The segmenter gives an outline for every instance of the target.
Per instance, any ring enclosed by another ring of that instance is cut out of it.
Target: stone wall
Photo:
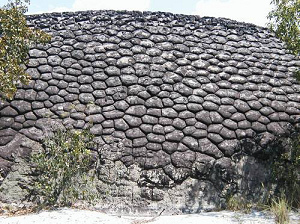
[[[8,192],[7,182],[20,167],[16,160],[30,153],[34,144],[24,144],[33,140],[38,146],[44,136],[55,127],[65,127],[79,129],[90,128],[99,146],[96,150],[101,155],[102,165],[98,170],[99,182],[98,190],[103,193],[104,204],[115,209],[152,209],[167,208],[171,210],[191,212],[212,208],[221,204],[229,194],[240,193],[253,198],[258,197],[260,184],[267,181],[268,173],[267,165],[262,155],[276,137],[289,134],[299,121],[300,97],[298,83],[292,74],[300,64],[267,29],[250,24],[236,22],[231,20],[164,13],[113,11],[89,11],[72,13],[57,13],[28,16],[28,24],[33,27],[39,27],[53,36],[50,44],[33,47],[29,53],[28,73],[32,76],[32,81],[27,85],[20,86],[13,100],[0,101],[0,159],[1,183]]]

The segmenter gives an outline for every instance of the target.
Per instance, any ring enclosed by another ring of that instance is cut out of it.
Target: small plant
[[[284,196],[281,196],[283,197],[277,199],[273,199],[271,205],[270,209],[271,211],[275,216],[275,223],[282,224],[288,224],[289,222],[289,213],[291,210],[291,209],[288,202]]]
[[[88,184],[93,180],[95,173],[91,174],[91,167],[97,163],[93,161],[91,153],[89,149],[93,137],[89,132],[85,131],[80,132],[73,130],[56,130],[51,137],[47,137],[44,141],[44,149],[32,155],[32,161],[34,165],[34,171],[37,175],[34,181],[32,190],[33,200],[37,202],[39,206],[43,207],[56,205],[61,206],[72,205],[77,200],[85,200],[92,201],[94,198],[94,194],[91,194]]]
[[[242,211],[247,213],[250,212],[251,208],[253,207],[251,203],[250,203],[242,197],[239,197],[239,198],[235,196],[229,196],[226,203],[226,209],[233,211]]]

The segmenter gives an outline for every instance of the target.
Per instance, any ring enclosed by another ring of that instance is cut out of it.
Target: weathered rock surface
[[[27,72],[33,76],[29,85],[20,86],[13,101],[0,101],[0,161],[1,183],[5,182],[18,158],[30,154],[31,148],[21,147],[23,137],[38,142],[51,130],[51,122],[70,128],[83,129],[90,127],[96,141],[104,146],[98,149],[105,164],[111,164],[112,169],[124,171],[132,166],[137,167],[133,174],[124,175],[126,182],[114,185],[103,178],[108,174],[104,172],[98,176],[112,192],[109,203],[119,203],[129,197],[134,207],[147,206],[147,201],[156,202],[156,206],[172,206],[187,211],[197,211],[201,208],[215,206],[223,201],[226,195],[238,192],[250,195],[256,193],[260,183],[266,181],[267,172],[257,175],[257,171],[265,170],[266,165],[255,152],[262,151],[276,136],[288,134],[300,119],[300,102],[299,85],[292,73],[300,65],[300,61],[286,51],[283,44],[265,28],[226,19],[180,15],[166,13],[111,11],[90,11],[71,13],[57,13],[28,16],[28,25],[38,27],[52,35],[52,41],[44,46],[39,45],[29,51],[30,61]],[[245,145],[248,139],[260,139],[249,150]],[[244,167],[256,166],[244,176]],[[121,147],[111,147],[121,141],[125,144]],[[138,192],[137,198],[130,198],[133,191]]]

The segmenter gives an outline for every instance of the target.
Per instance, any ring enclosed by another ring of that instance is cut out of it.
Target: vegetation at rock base
[[[289,217],[289,213],[291,210],[289,204],[283,195],[282,197],[281,197],[277,199],[273,199],[271,205],[270,209],[271,211],[275,216],[275,223],[282,224],[286,224],[291,223],[288,221],[290,221]]]
[[[18,83],[27,84],[30,79],[30,74],[25,73],[24,65],[26,65],[28,52],[31,46],[38,43],[44,43],[49,42],[51,37],[43,31],[36,29],[32,29],[28,27],[24,13],[27,12],[29,0],[9,0],[8,4],[0,8],[0,94],[3,97],[12,98],[17,89]]]
[[[92,140],[93,136],[87,131],[63,130],[58,130],[44,140],[43,151],[32,153],[32,161],[34,165],[33,169],[36,176],[32,188],[31,193],[33,200],[38,203],[41,207],[50,206],[62,206],[71,205],[78,200],[94,201],[96,195],[91,192],[92,188],[91,184],[95,174],[91,168],[96,166],[96,162],[93,158],[89,147],[92,147]]]
[[[271,209],[275,215],[278,223],[287,223],[288,219],[285,217],[290,207],[300,208],[300,133],[291,136],[279,139],[279,147],[276,147],[277,152],[273,152],[273,158],[271,158],[273,182],[278,183],[276,191],[278,196],[277,200],[272,200],[271,205]],[[270,29],[285,43],[290,52],[299,58],[300,52],[300,0],[272,0],[271,3],[275,7],[268,15]],[[298,80],[300,80],[300,71],[299,68],[294,73]]]
[[[226,209],[233,211],[242,211],[246,213],[249,213],[253,206],[253,204],[252,204],[248,201],[242,197],[238,197],[234,195],[232,195],[228,197],[226,201]]]
[[[300,139],[300,134],[295,134],[287,138],[283,138],[278,140],[278,147],[274,148],[273,157],[271,160],[272,174],[272,180],[274,183],[278,183],[276,191],[277,196],[283,196],[289,205],[295,208],[300,208],[300,143],[299,145]]]

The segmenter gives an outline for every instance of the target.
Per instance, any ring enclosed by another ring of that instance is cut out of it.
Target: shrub
[[[271,161],[272,169],[272,174],[273,182],[277,183],[276,195],[279,196],[285,195],[285,199],[292,207],[299,208],[300,206],[300,143],[300,134],[295,134],[295,136],[291,136],[287,138],[283,138],[279,140],[279,147],[275,148],[274,156]]]
[[[288,202],[284,196],[281,196],[283,197],[277,199],[273,199],[271,205],[270,209],[271,211],[275,216],[275,223],[282,224],[288,224],[289,222],[289,214],[290,210],[291,210],[289,205]]]
[[[88,184],[94,179],[94,172],[92,172],[91,167],[96,165],[96,163],[92,158],[91,152],[88,148],[91,146],[93,136],[86,131],[81,132],[73,130],[58,130],[53,133],[53,136],[45,138],[43,145],[43,150],[32,154],[32,161],[34,165],[34,172],[37,176],[34,179],[32,191],[33,200],[41,206],[54,206],[52,205],[64,206],[73,204],[78,199],[86,200],[90,201],[94,199],[94,195],[90,191]]]
[[[255,205],[253,205],[245,199],[244,198],[240,196],[232,195],[233,196],[229,196],[226,201],[226,209],[233,211],[242,211],[246,213],[249,213],[252,208]]]

